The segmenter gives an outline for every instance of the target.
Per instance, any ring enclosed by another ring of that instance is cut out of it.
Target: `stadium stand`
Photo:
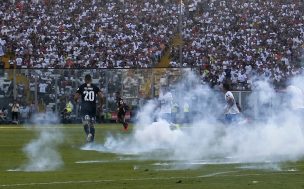
[[[234,85],[250,82],[250,76],[255,73],[271,78],[274,82],[278,83],[299,72],[300,60],[303,54],[304,32],[303,1],[255,0],[249,2],[242,0],[203,0],[185,1],[182,8],[182,39],[177,38],[179,19],[179,3],[172,0],[153,0],[149,1],[133,0],[110,1],[96,0],[68,0],[64,1],[56,0],[43,0],[39,1],[21,0],[1,2],[0,12],[1,22],[1,48],[10,56],[10,61],[4,64],[15,64],[21,68],[138,68],[171,66],[172,67],[192,67],[199,66],[207,70],[202,77],[214,86],[228,79]],[[183,49],[183,59],[182,66],[179,62],[179,53],[178,49],[181,44]]]
[[[250,83],[251,75],[257,75],[269,78],[276,84],[280,84],[290,77],[299,73],[300,63],[303,58],[304,30],[303,1],[286,1],[272,0],[268,1],[258,0],[250,1],[236,0],[228,1],[210,0],[207,5],[203,3],[197,3],[192,10],[188,9],[184,24],[183,37],[184,43],[183,48],[184,66],[203,66],[209,70],[204,75],[204,79],[214,85],[223,82],[224,79],[228,80],[234,85]],[[172,51],[173,62],[175,66],[178,61],[178,49],[174,48]]]

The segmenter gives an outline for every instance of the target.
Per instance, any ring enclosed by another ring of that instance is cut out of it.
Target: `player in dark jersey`
[[[87,138],[87,142],[93,142],[95,137],[95,130],[94,125],[96,114],[96,98],[98,95],[99,99],[99,104],[101,105],[103,98],[102,92],[100,90],[96,85],[92,84],[92,79],[91,77],[88,73],[85,77],[85,83],[81,85],[80,85],[75,94],[74,98],[77,103],[81,97],[80,112],[84,126],[84,130],[86,134]]]
[[[119,92],[116,92],[116,97],[117,113],[117,122],[121,123],[122,124],[123,124],[124,129],[127,130],[128,128],[128,124],[125,119],[125,115],[128,110],[128,106],[125,103],[121,97]]]

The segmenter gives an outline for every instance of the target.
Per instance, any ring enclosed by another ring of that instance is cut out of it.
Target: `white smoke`
[[[64,142],[64,136],[62,132],[57,128],[59,120],[56,114],[50,113],[41,113],[33,116],[32,121],[33,125],[28,125],[29,129],[33,129],[35,132],[37,137],[28,143],[23,149],[29,161],[19,169],[25,171],[49,171],[54,170],[59,168],[64,164],[58,151],[58,146]]]
[[[253,91],[249,97],[247,102],[249,109],[244,116],[249,117],[251,121],[244,119],[244,121],[233,125],[226,125],[220,120],[223,118],[224,98],[224,92],[213,90],[206,86],[202,86],[199,82],[199,78],[192,73],[186,73],[183,77],[181,82],[174,86],[173,96],[180,106],[186,101],[190,103],[190,107],[192,111],[191,122],[178,129],[169,128],[171,124],[161,119],[155,119],[159,114],[157,107],[157,101],[153,100],[147,103],[140,111],[137,123],[136,121],[134,132],[129,136],[108,136],[104,145],[91,148],[92,150],[109,151],[124,154],[136,154],[144,158],[167,160],[197,161],[202,160],[216,160],[223,163],[229,161],[244,163],[269,162],[295,161],[304,157],[304,137],[302,124],[304,111],[291,109],[287,100],[291,98],[287,92],[277,92],[267,81],[258,81],[254,83]],[[295,81],[293,85],[298,85]]]

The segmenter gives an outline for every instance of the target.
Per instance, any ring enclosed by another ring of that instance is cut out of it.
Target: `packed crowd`
[[[10,60],[11,65],[16,63],[17,67],[31,68],[138,68],[153,67],[159,61],[162,54],[170,44],[171,39],[178,33],[179,15],[182,11],[183,64],[179,64],[179,52],[177,48],[173,48],[171,53],[172,57],[171,67],[180,67],[201,66],[204,70],[202,74],[205,81],[215,85],[228,80],[232,83],[248,83],[252,74],[257,73],[269,78],[278,83],[290,76],[299,73],[300,59],[303,55],[304,31],[304,3],[300,0],[289,1],[273,0],[266,1],[262,0],[247,1],[241,0],[201,0],[185,1],[181,6],[176,0],[153,0],[147,1],[135,0],[64,0],[12,0],[1,2],[0,11],[0,57],[6,52],[13,52],[15,58]]]
[[[89,0],[67,0],[63,1],[59,0],[43,0],[37,2],[27,1],[16,1],[14,4],[9,1],[1,2],[0,12],[1,22],[1,38],[5,39],[6,43],[5,48],[9,51],[14,51],[16,55],[16,60],[17,66],[42,68],[45,67],[75,67],[79,68],[92,67],[96,68],[139,67],[152,67],[155,62],[159,59],[163,47],[167,42],[172,32],[170,26],[172,22],[171,14],[167,12],[166,8],[174,9],[171,3],[166,3],[162,6],[158,3],[151,3],[131,0],[119,1],[112,0],[108,1]]]
[[[199,66],[203,65],[205,69],[204,74],[205,80],[214,84],[221,83],[225,80],[229,80],[232,84],[243,83],[250,83],[251,75],[257,75],[272,79],[275,85],[299,73],[301,59],[304,60],[304,2],[299,0],[292,1],[270,0],[256,0],[252,1],[238,0],[224,1],[210,0],[207,7],[205,4],[198,4],[190,10],[184,20],[183,38],[185,42],[183,49],[183,66]],[[172,55],[174,59],[173,63],[178,63],[179,57],[178,49],[174,49]]]

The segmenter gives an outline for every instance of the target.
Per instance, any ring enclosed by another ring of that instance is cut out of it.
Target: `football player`
[[[86,74],[84,79],[85,81],[86,82],[81,85],[80,85],[76,92],[74,96],[74,99],[77,103],[81,97],[80,112],[84,126],[83,125],[87,138],[87,142],[93,142],[95,138],[95,130],[94,126],[96,114],[96,98],[99,97],[99,105],[100,107],[103,101],[103,95],[101,91],[96,85],[92,84],[92,79],[90,74]]]
[[[117,113],[117,122],[122,124],[125,130],[129,129],[128,128],[128,124],[125,119],[125,115],[128,110],[128,106],[125,103],[121,97],[120,92],[116,92],[116,97]]]

